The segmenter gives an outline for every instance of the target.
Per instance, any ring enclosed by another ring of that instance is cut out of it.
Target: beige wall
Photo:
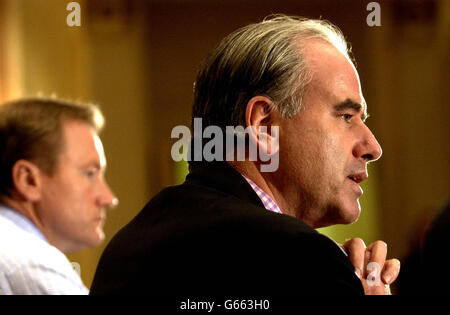
[[[6,97],[6,84],[5,80],[7,76],[6,69],[6,53],[5,49],[0,49],[0,102],[4,101]],[[6,10],[5,3],[4,1],[0,1],[0,39],[5,39],[6,35],[6,25],[5,14]]]
[[[81,264],[83,281],[90,285],[99,257],[105,245],[118,230],[128,222],[159,189],[175,182],[177,169],[170,157],[170,131],[176,125],[189,125],[192,99],[192,86],[198,65],[211,48],[225,35],[240,26],[260,20],[270,13],[276,12],[326,18],[340,26],[353,46],[371,118],[368,122],[384,149],[382,160],[370,166],[371,176],[365,186],[362,200],[363,212],[360,221],[350,226],[337,226],[325,231],[340,241],[360,235],[368,242],[380,238],[389,242],[391,255],[403,257],[410,247],[409,236],[415,232],[416,222],[425,215],[432,215],[448,195],[449,180],[448,123],[448,86],[449,1],[434,1],[438,11],[430,17],[397,16],[394,1],[380,1],[382,8],[382,27],[369,28],[365,23],[366,14],[365,1],[282,1],[216,1],[212,0],[170,1],[127,1],[89,0],[79,1],[84,11],[81,28],[69,28],[66,24],[65,0],[2,0],[6,7],[6,45],[1,48],[7,62],[8,78],[6,88],[8,98],[40,92],[47,94],[55,92],[59,96],[101,103],[107,122],[102,138],[108,158],[107,180],[120,199],[120,207],[110,212],[105,229],[108,238],[101,247],[70,255],[70,259]]]
[[[410,249],[410,242],[415,239],[425,223],[431,218],[450,196],[449,157],[449,83],[450,29],[449,25],[450,1],[436,1],[436,13],[433,18],[429,17],[425,8],[419,11],[420,6],[396,13],[393,7],[387,11],[386,23],[366,41],[370,52],[369,57],[372,63],[368,84],[372,86],[369,96],[372,104],[374,129],[384,148],[383,158],[378,162],[379,198],[382,234],[389,243],[394,254],[400,257],[407,255]]]
[[[115,25],[121,21],[104,22],[100,19],[90,21],[83,15],[81,28],[71,28],[66,25],[66,5],[69,1],[53,0],[15,0],[7,2],[9,22],[7,30],[9,39],[7,43],[9,77],[7,98],[38,94],[49,95],[54,93],[60,97],[99,103],[106,117],[106,128],[101,134],[108,160],[107,180],[120,201],[120,206],[109,212],[105,230],[107,238],[103,246],[69,255],[70,260],[80,263],[83,281],[89,286],[92,280],[98,260],[104,247],[113,235],[140,210],[156,189],[151,178],[154,177],[148,153],[149,146],[151,118],[150,109],[148,105],[148,77],[145,72],[144,39],[142,34],[145,29],[137,19],[131,27]],[[83,9],[86,3],[79,1]]]

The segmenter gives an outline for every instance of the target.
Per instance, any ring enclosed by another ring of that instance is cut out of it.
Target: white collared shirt
[[[18,212],[0,204],[0,295],[10,295],[14,294],[23,295],[41,295],[54,294],[61,295],[66,294],[83,295],[88,294],[88,290],[84,285],[78,275],[73,269],[71,264],[65,255],[55,247],[49,244],[44,236],[34,224]]]

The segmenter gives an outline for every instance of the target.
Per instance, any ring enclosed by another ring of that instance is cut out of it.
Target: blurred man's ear
[[[15,191],[21,199],[32,202],[38,201],[41,197],[41,178],[42,173],[38,167],[33,163],[29,161],[21,159],[17,161],[14,165],[12,169],[12,180]]]

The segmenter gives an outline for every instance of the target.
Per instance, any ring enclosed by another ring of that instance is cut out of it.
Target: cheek
[[[342,140],[335,131],[327,130],[319,130],[305,144],[303,149],[304,155],[304,167],[306,168],[309,179],[314,185],[320,187],[320,190],[327,191],[331,190],[335,191],[342,184],[342,180],[347,158]]]
[[[312,133],[300,133],[302,134],[297,134],[283,143],[283,147],[280,147],[280,167],[283,167],[285,176],[289,177],[291,182],[295,182],[306,189],[306,187],[317,186],[313,183],[319,183],[323,181],[324,167],[326,165],[327,155],[322,144],[323,139]]]
[[[89,190],[84,190],[86,191],[81,191],[77,192],[76,197],[81,208],[79,211],[87,215],[91,214],[93,211],[95,202],[95,198],[93,193]]]
[[[320,123],[313,124],[309,123],[310,128],[304,129],[298,128],[294,129],[290,126],[284,130],[287,137],[283,137],[280,133],[280,166],[283,162],[287,169],[300,176],[299,180],[303,179],[311,182],[324,183],[342,172],[346,162],[347,158],[341,132],[332,128],[332,122],[328,121],[320,121]],[[303,127],[309,124],[303,123]]]
[[[66,194],[64,202],[70,212],[66,215],[72,216],[74,221],[79,221],[77,222],[88,220],[94,215],[93,211],[94,199],[93,195],[90,191],[85,189],[75,188]]]
[[[333,163],[338,152],[337,151],[338,144],[336,139],[331,135],[324,130],[313,130],[311,134],[307,136],[302,147],[302,152],[305,159],[305,163],[308,163],[309,168],[313,169],[319,173],[327,173],[328,169],[332,168]]]
[[[330,133],[323,145],[323,149],[324,159],[326,160],[326,164],[330,166],[335,172],[337,168],[341,168],[345,164],[346,156],[344,146],[340,138],[334,134]]]

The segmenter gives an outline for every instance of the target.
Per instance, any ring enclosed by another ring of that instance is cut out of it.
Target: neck
[[[0,202],[22,215],[32,222],[41,232],[47,239],[47,237],[43,225],[40,219],[38,214],[35,209],[34,205],[30,202],[19,198],[13,195],[12,197],[7,196],[3,196],[0,198]]]
[[[1,203],[19,213],[31,221],[44,236],[48,243],[55,247],[64,253],[69,253],[75,251],[75,249],[72,249],[72,243],[64,241],[65,240],[60,238],[54,233],[52,233],[52,229],[45,225],[35,204],[29,201],[24,200],[20,198],[21,197],[13,193],[11,197],[5,196],[0,197],[0,203]]]
[[[267,172],[259,172],[259,166],[253,162],[249,161],[235,162],[229,162],[230,167],[231,166],[241,174],[251,180],[268,195],[276,202],[282,213],[295,217],[295,211],[293,211],[293,207],[289,204],[281,192],[277,187],[276,182],[273,176],[273,173]]]

